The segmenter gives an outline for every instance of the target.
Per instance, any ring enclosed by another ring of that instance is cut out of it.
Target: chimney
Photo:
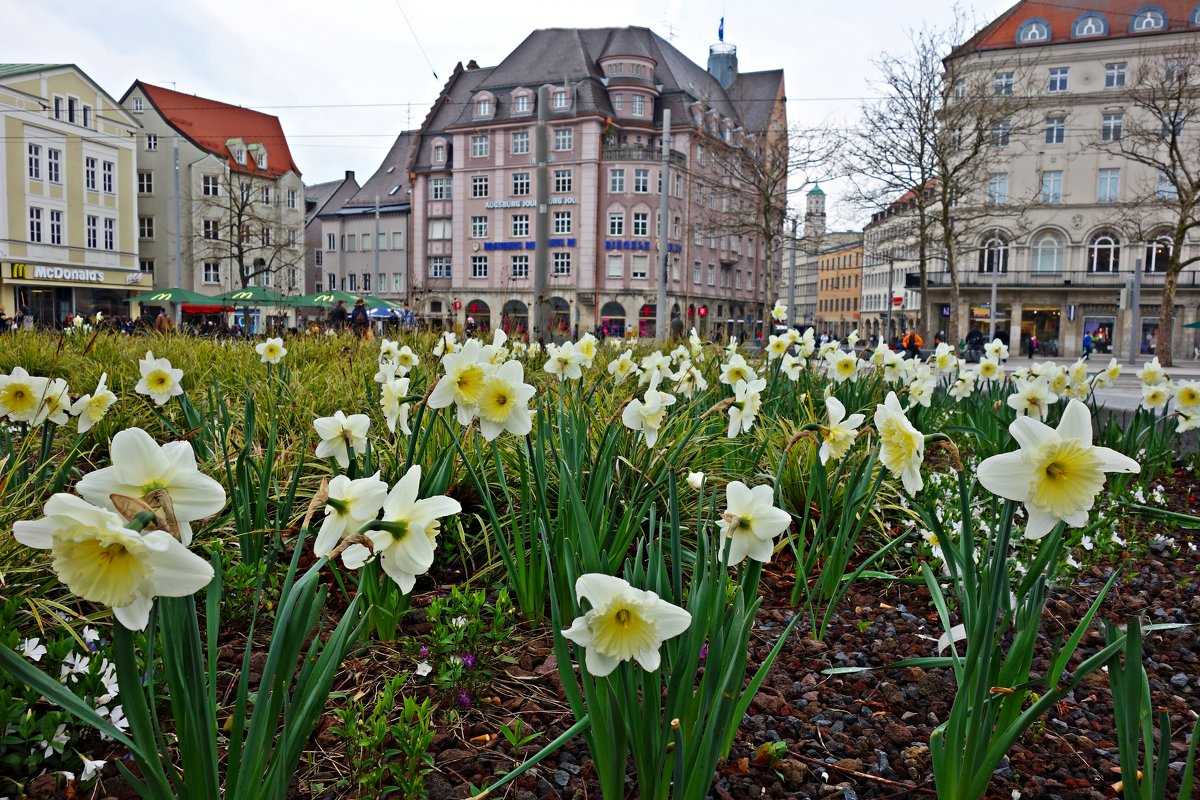
[[[737,48],[733,45],[722,42],[710,46],[707,71],[720,83],[723,89],[729,89],[736,78],[738,73]]]
[[[347,170],[345,173],[345,181],[353,181],[355,178],[355,172],[352,170]]]
[[[476,70],[481,68],[475,59],[471,59],[466,66],[466,70]]]

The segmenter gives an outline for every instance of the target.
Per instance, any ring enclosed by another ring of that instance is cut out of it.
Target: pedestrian
[[[1083,357],[1085,360],[1090,358],[1093,346],[1093,340],[1091,334],[1086,331],[1083,338]]]
[[[160,310],[156,316],[154,326],[156,331],[163,334],[170,332],[172,325],[170,318],[165,313],[165,311]]]
[[[360,337],[365,336],[368,324],[368,315],[364,299],[358,298],[350,314],[349,319],[353,330],[356,335]]]
[[[345,304],[345,300],[338,300],[336,305],[330,315],[330,320],[334,330],[339,332],[345,328],[348,320],[349,314]]]
[[[403,329],[407,331],[412,331],[415,327],[415,314],[406,301],[400,314],[400,324]]]
[[[1038,342],[1036,334],[1031,334],[1028,345],[1029,357],[1031,360],[1036,356],[1038,349]]]

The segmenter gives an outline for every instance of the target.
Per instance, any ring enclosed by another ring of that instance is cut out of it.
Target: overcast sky
[[[873,74],[872,58],[883,51],[904,52],[911,28],[949,25],[955,11],[948,0],[610,0],[599,2],[456,0],[342,0],[336,3],[301,0],[118,0],[109,3],[86,0],[0,0],[0,19],[4,19],[4,62],[74,63],[118,99],[135,79],[278,115],[306,184],[332,180],[353,169],[362,183],[373,173],[399,131],[418,126],[457,61],[496,65],[535,28],[642,25],[653,29],[702,66],[724,15],[726,41],[737,46],[741,71],[784,68],[791,124],[852,126]],[[1010,6],[1012,0],[975,0],[967,14],[984,22]],[[841,206],[835,186],[830,197],[831,222],[844,225],[862,214]]]

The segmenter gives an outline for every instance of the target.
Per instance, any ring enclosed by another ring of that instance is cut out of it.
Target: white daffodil
[[[878,406],[874,416],[874,422],[881,439],[880,460],[891,473],[901,478],[905,488],[911,495],[923,488],[923,479],[920,470],[924,453],[924,435],[913,426],[906,416],[894,392],[889,392],[884,403]]]
[[[883,378],[886,383],[893,384],[901,383],[905,377],[907,366],[913,362],[902,358],[894,352],[890,351],[884,356],[883,367]]]
[[[689,348],[683,344],[681,344],[669,353],[670,358],[677,364],[681,364],[685,361],[690,361],[691,355]]]
[[[708,388],[708,383],[699,370],[693,365],[689,359],[685,358],[681,360],[679,368],[676,374],[676,387],[688,400],[692,399],[697,392]]]
[[[320,439],[316,449],[316,457],[321,458],[333,457],[341,469],[348,469],[351,449],[356,454],[360,453],[366,448],[366,436],[370,423],[369,417],[364,414],[353,414],[348,416],[339,409],[333,416],[314,419],[314,428]]]
[[[732,481],[726,487],[726,509],[718,523],[721,537],[722,557],[728,559],[728,565],[740,564],[746,557],[765,563],[770,562],[774,547],[774,538],[787,530],[791,523],[791,515],[773,505],[773,489],[767,485],[761,485],[751,488],[741,481]]]
[[[459,348],[456,335],[453,331],[445,331],[439,339],[432,352],[434,356],[440,358],[455,353]]]
[[[822,428],[823,440],[819,452],[821,463],[826,464],[830,459],[841,460],[846,454],[856,438],[858,427],[865,421],[865,415],[858,413],[846,417],[846,408],[836,397],[830,396],[825,399],[827,410],[828,424]]]
[[[459,351],[445,356],[442,361],[445,374],[438,382],[428,399],[428,406],[434,409],[448,407],[452,402],[456,406],[458,422],[462,425],[469,425],[477,413],[478,403],[487,374],[494,367],[482,361],[481,344],[477,339],[469,339]]]
[[[677,401],[673,395],[657,390],[662,374],[655,372],[643,399],[634,398],[628,402],[622,413],[622,423],[632,430],[642,432],[647,447],[653,447],[656,443],[659,430],[665,420],[667,409]]]
[[[583,368],[587,369],[591,368],[598,351],[598,340],[590,333],[585,333],[575,345],[575,351],[581,360],[581,364]]]
[[[986,356],[1000,362],[1006,361],[1010,355],[1008,346],[997,337],[984,346]]]
[[[255,351],[260,357],[260,363],[278,364],[288,352],[284,346],[282,338],[274,337],[269,338],[255,346]]]
[[[158,405],[164,405],[173,397],[183,394],[181,382],[184,371],[173,367],[167,358],[155,358],[151,351],[147,351],[145,358],[138,360],[141,378],[135,387],[135,392],[147,395]]]
[[[1086,405],[1071,399],[1056,430],[1030,417],[1019,417],[1008,428],[1020,446],[1021,450],[989,457],[978,466],[978,479],[984,487],[995,494],[1024,504],[1029,516],[1025,537],[1038,540],[1050,532],[1060,520],[1072,527],[1081,527],[1087,523],[1088,514],[1104,484],[1106,472],[1136,473],[1141,470],[1137,462],[1111,449],[1092,446],[1092,420]]]
[[[705,473],[701,472],[693,472],[689,471],[686,480],[689,486],[693,489],[699,491],[703,486],[705,482]]]
[[[873,351],[869,360],[872,365],[877,367],[881,367],[886,363],[887,357],[891,350],[887,343],[881,340]]]
[[[1045,419],[1050,405],[1058,401],[1058,396],[1050,390],[1048,381],[1044,376],[1031,381],[1018,380],[1015,392],[1006,399],[1007,405],[1022,414],[1036,418],[1040,421]]]
[[[325,516],[316,538],[313,549],[314,556],[321,557],[329,554],[341,540],[356,532],[360,526],[376,517],[388,492],[387,485],[379,478],[380,472],[369,477],[353,480],[343,475],[338,475],[330,480],[328,486],[328,499],[324,508]]]
[[[1175,385],[1174,396],[1177,410],[1181,412],[1193,413],[1200,410],[1200,381],[1193,381],[1181,380]]]
[[[731,336],[725,348],[726,357],[731,359],[731,358],[738,353],[739,345],[737,337],[733,337]]]
[[[780,369],[788,378],[794,382],[799,380],[802,371],[806,363],[805,359],[788,353],[782,357],[781,362]]]
[[[398,342],[384,338],[380,340],[380,349],[378,359],[380,363],[393,363],[397,360],[400,351]]]
[[[802,358],[807,359],[811,357],[817,348],[814,329],[809,327],[803,333],[798,343],[799,353]]]
[[[659,650],[663,641],[683,633],[690,626],[691,616],[687,611],[661,599],[653,592],[636,589],[623,579],[596,573],[580,575],[576,583],[577,598],[581,602],[586,599],[591,609],[575,619],[570,627],[562,632],[564,637],[584,647],[587,672],[595,677],[608,676],[621,662],[635,659],[645,671],[656,672],[661,662]]]
[[[82,395],[71,406],[70,413],[78,418],[78,433],[82,434],[88,431],[105,416],[108,410],[117,400],[117,396],[106,387],[107,374],[103,372],[93,393]]]
[[[1165,372],[1161,365],[1157,356],[1154,356],[1137,374],[1143,385],[1152,386],[1167,382],[1167,377]]]
[[[508,358],[510,350],[505,346],[508,340],[507,334],[501,329],[495,329],[493,337],[493,343],[480,347],[480,360],[490,365],[497,366],[505,362]]]
[[[970,397],[974,390],[976,379],[976,373],[973,371],[967,371],[960,373],[947,392],[958,401],[962,401]]]
[[[219,512],[226,503],[226,492],[220,483],[199,471],[194,451],[189,441],[169,442],[160,446],[147,432],[139,428],[131,428],[119,432],[113,437],[110,448],[110,466],[88,473],[76,484],[76,491],[88,502],[106,509],[116,510],[110,498],[115,494],[139,499],[155,490],[165,490],[170,497],[181,541],[184,546],[190,545],[192,538],[192,522],[209,517]]]
[[[857,381],[859,370],[859,359],[855,353],[844,351],[839,348],[829,351],[825,357],[827,364],[827,374],[831,376],[836,383],[853,382]]]
[[[860,336],[857,328],[855,328],[845,339],[846,344],[853,350],[860,338]]]
[[[772,318],[777,322],[781,323],[786,321],[788,313],[788,305],[782,302],[782,300],[777,300],[772,309],[771,314]]]
[[[1049,387],[1051,392],[1060,397],[1067,395],[1070,381],[1068,371],[1060,366],[1055,366],[1050,370],[1044,374],[1049,380]]]
[[[688,337],[688,344],[692,357],[697,357],[704,348],[704,342],[699,336],[697,331],[694,327],[690,329]]]
[[[991,382],[997,382],[1003,380],[1004,376],[1004,372],[997,359],[991,356],[986,356],[979,362],[978,372],[979,378]]]
[[[1178,415],[1177,433],[1183,433],[1191,430],[1200,429],[1200,412],[1194,412],[1190,413],[1181,410]]]
[[[741,433],[750,431],[762,406],[761,393],[766,389],[766,380],[761,378],[748,382],[739,380],[734,387],[734,401],[729,408],[729,418],[728,437],[733,438]]]
[[[573,342],[565,342],[560,345],[547,345],[548,359],[544,366],[544,371],[557,377],[560,381],[581,379],[584,357],[577,350]]]
[[[42,401],[49,382],[47,378],[32,376],[22,367],[16,366],[9,375],[0,375],[0,414],[6,415],[14,422],[31,422],[43,406]]]
[[[740,380],[749,383],[755,381],[758,377],[754,370],[749,366],[744,358],[739,354],[733,354],[727,362],[720,365],[720,373],[719,382],[734,387]]]
[[[936,385],[936,379],[930,376],[921,376],[911,382],[908,386],[908,395],[910,402],[910,407],[914,405],[919,405],[923,407],[930,407]]]
[[[1119,377],[1121,373],[1121,365],[1114,356],[1105,368],[1104,373],[1107,378],[1110,382],[1115,382]]]
[[[60,426],[68,423],[71,404],[68,385],[63,379],[56,378],[48,381],[43,397],[42,405],[34,417],[33,424],[39,424],[43,421],[48,421]]]
[[[639,385],[647,385],[656,376],[663,378],[674,378],[671,369],[671,357],[661,352],[656,350],[643,357],[640,363]]]
[[[403,376],[417,366],[420,362],[419,356],[416,355],[408,345],[403,345],[397,352],[393,360],[397,367],[399,376]]]
[[[523,365],[517,361],[507,361],[489,374],[485,380],[479,403],[480,431],[486,441],[491,441],[505,431],[522,437],[532,430],[532,416],[528,406],[535,393],[534,387],[523,380]]]
[[[947,373],[953,371],[958,363],[958,359],[955,354],[955,349],[948,342],[940,342],[935,350],[933,358],[938,371],[942,373]]]
[[[412,435],[408,423],[408,415],[410,403],[405,401],[409,393],[410,381],[408,377],[398,378],[392,377],[389,372],[381,386],[381,398],[380,403],[389,431],[394,434],[398,423],[403,435]]]
[[[791,340],[785,336],[770,335],[766,349],[768,361],[778,360],[786,354],[791,345]]]
[[[129,630],[144,630],[155,596],[187,596],[208,584],[214,572],[208,561],[193,553],[166,531],[158,530],[139,533],[124,527],[125,521],[113,512],[97,507],[74,495],[57,493],[46,502],[43,519],[15,522],[13,536],[25,546],[51,550],[53,571],[72,593],[86,600],[112,607],[116,619]]]
[[[1168,382],[1152,385],[1142,384],[1142,399],[1139,407],[1151,411],[1164,410],[1172,395],[1172,385]]]
[[[637,365],[632,356],[632,350],[627,350],[608,364],[607,369],[608,373],[615,378],[617,384],[623,383],[630,375],[636,373],[638,369]]]
[[[427,572],[432,565],[441,518],[458,513],[463,509],[458,501],[443,495],[418,499],[421,474],[421,465],[413,465],[385,498],[381,520],[373,524],[373,528],[364,532],[372,542],[374,554],[379,558],[383,571],[396,582],[404,594],[411,592],[417,577]],[[371,551],[359,544],[353,544],[343,552],[343,563],[347,568],[356,569],[364,564],[371,556]]]

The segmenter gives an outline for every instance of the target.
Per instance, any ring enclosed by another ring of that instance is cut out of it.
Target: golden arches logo
[[[254,296],[252,292],[243,291],[235,293],[230,296],[232,300],[240,300],[253,299]]]
[[[28,279],[28,266],[24,263],[16,262],[12,264],[12,279]]]
[[[172,301],[173,297],[170,292],[162,292],[151,296],[149,299],[151,301]]]

